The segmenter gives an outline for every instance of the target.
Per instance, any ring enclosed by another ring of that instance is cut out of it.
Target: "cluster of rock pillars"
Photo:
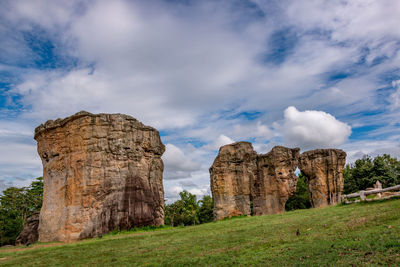
[[[216,220],[235,215],[264,215],[284,212],[286,200],[295,193],[298,178],[295,172],[298,167],[307,178],[309,196],[312,207],[321,207],[336,204],[340,201],[343,188],[343,171],[347,153],[338,149],[319,149],[305,152],[300,155],[300,149],[276,146],[267,154],[257,154],[249,142],[239,142],[221,147],[218,155],[210,169],[211,187],[214,203],[214,216]]]
[[[68,242],[85,238],[100,236],[115,229],[129,229],[135,226],[158,225],[164,224],[164,193],[162,181],[163,165],[161,157],[165,150],[157,130],[143,124],[130,116],[119,114],[93,114],[82,111],[64,119],[50,120],[36,128],[34,137],[38,145],[38,152],[42,160],[44,185],[43,204],[40,214],[29,219],[25,228],[17,240],[18,243],[60,241]],[[218,155],[210,169],[211,187],[214,203],[214,219],[218,220],[236,214],[246,214],[261,215],[283,212],[287,200],[296,190],[297,178],[295,171],[297,167],[307,176],[309,192],[312,205],[316,207],[338,203],[343,187],[343,178],[342,174],[346,155],[342,150],[330,149],[321,149],[306,152],[300,155],[299,148],[292,149],[280,146],[274,147],[268,154],[257,154],[249,142],[239,142],[221,147]]]

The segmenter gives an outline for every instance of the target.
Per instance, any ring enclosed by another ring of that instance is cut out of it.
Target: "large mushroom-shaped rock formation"
[[[346,160],[346,154],[343,150],[335,149],[318,149],[316,150],[308,151],[301,154],[299,167],[301,171],[307,178],[310,200],[313,207],[320,207],[337,204],[341,201],[341,194],[343,190],[344,183],[343,176],[343,171]]]
[[[259,155],[257,159],[257,174],[254,182],[253,193],[253,205],[254,215],[261,215],[281,213],[285,211],[285,204],[289,197],[295,193],[298,178],[295,173],[298,163],[300,149],[296,148],[292,149],[281,146],[276,146],[269,153]]]
[[[62,120],[48,121],[35,129],[35,138],[38,143],[38,151],[43,163],[44,192],[43,205],[40,213],[39,232],[39,241],[71,241],[101,235],[117,228],[122,229],[128,229],[134,226],[155,225],[162,225],[164,221],[164,196],[162,180],[163,164],[161,157],[165,149],[160,139],[158,131],[151,127],[145,125],[130,116],[119,114],[93,114],[83,111]]]
[[[237,143],[226,145],[220,148],[219,153],[210,169],[210,182],[214,205],[214,220],[219,220],[232,215],[247,214],[247,215],[251,214],[250,204],[251,190],[251,184],[254,180],[254,176],[256,172],[256,161],[257,155],[250,142],[237,142]]]

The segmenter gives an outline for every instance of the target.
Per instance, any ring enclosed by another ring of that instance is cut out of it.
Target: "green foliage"
[[[297,186],[295,194],[288,199],[285,206],[286,211],[294,210],[299,209],[306,209],[311,207],[311,203],[310,203],[307,185],[306,177],[302,174],[300,174],[298,178]]]
[[[198,218],[199,216],[200,223],[205,223],[213,221],[213,200],[211,196],[204,196],[202,200],[199,201],[200,205],[199,212]]]
[[[343,173],[344,179],[344,193],[347,194],[356,192],[373,186],[377,180],[381,182],[384,188],[400,184],[400,162],[398,159],[390,157],[390,155],[384,154],[384,155],[375,157],[374,159],[368,156],[357,160],[353,163],[346,166]]]
[[[179,193],[180,199],[173,203],[165,206],[165,224],[173,226],[184,225],[194,225],[207,222],[212,221],[213,204],[211,196],[206,196],[198,202],[196,196],[186,191],[184,191]]]
[[[27,219],[36,212],[40,211],[43,195],[43,181],[42,177],[40,177],[33,181],[29,187],[25,188],[26,187],[20,188],[12,187],[5,189],[0,197],[0,246],[10,244],[14,244],[16,238],[22,230]]]

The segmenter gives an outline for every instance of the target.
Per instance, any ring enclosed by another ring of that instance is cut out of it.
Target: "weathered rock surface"
[[[70,241],[99,235],[115,229],[128,229],[134,226],[153,225],[160,225],[164,223],[164,196],[162,180],[163,164],[161,157],[165,149],[160,139],[158,131],[151,127],[146,126],[130,116],[119,114],[93,114],[83,111],[62,120],[48,121],[35,129],[35,138],[38,143],[38,152],[43,162],[44,193],[43,206],[40,214],[39,233],[39,241]]]
[[[285,204],[289,197],[295,193],[298,178],[295,173],[298,163],[300,149],[296,148],[292,149],[281,146],[275,146],[269,153],[258,155],[257,162],[257,174],[254,182],[254,186],[252,192],[254,215],[261,215],[281,213],[285,211]]]
[[[307,178],[310,200],[313,207],[320,207],[337,204],[341,201],[341,194],[343,190],[344,183],[343,176],[343,171],[346,160],[346,154],[343,150],[335,149],[318,149],[316,150],[308,151],[301,154],[299,167],[302,172]]]
[[[211,190],[214,202],[214,219],[217,220],[236,214],[250,215],[249,214],[259,215],[279,213],[284,211],[286,200],[296,191],[297,177],[294,173],[298,163],[299,153],[299,148],[292,149],[279,146],[273,148],[270,153],[257,155],[250,143],[246,142],[238,142],[221,147],[218,155],[210,169]],[[251,210],[251,201],[253,201],[253,213]]]
[[[250,215],[251,213],[250,205],[251,189],[251,183],[253,182],[256,171],[256,161],[257,155],[250,142],[238,142],[237,143],[226,145],[220,148],[219,153],[210,169],[210,183],[214,204],[214,219],[219,220],[234,215]]]
[[[39,220],[39,213],[36,213],[27,219],[26,224],[24,228],[16,240],[16,245],[26,244],[31,243],[31,244],[36,242],[37,241],[39,236],[38,232]]]

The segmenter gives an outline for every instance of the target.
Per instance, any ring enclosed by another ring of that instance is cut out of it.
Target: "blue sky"
[[[24,186],[43,172],[33,136],[34,128],[49,119],[68,116],[82,110],[91,112],[126,113],[159,130],[166,145],[164,183],[167,199],[174,199],[179,191],[185,189],[200,196],[209,192],[209,179],[208,170],[221,145],[240,140],[251,141],[258,152],[266,153],[275,145],[297,146],[304,150],[328,147],[342,148],[347,152],[349,162],[366,154],[374,156],[385,152],[400,158],[400,2],[396,0],[360,0],[344,1],[312,0],[280,1],[276,0],[196,1],[96,1],[4,0],[0,8],[0,189],[13,185]]]

